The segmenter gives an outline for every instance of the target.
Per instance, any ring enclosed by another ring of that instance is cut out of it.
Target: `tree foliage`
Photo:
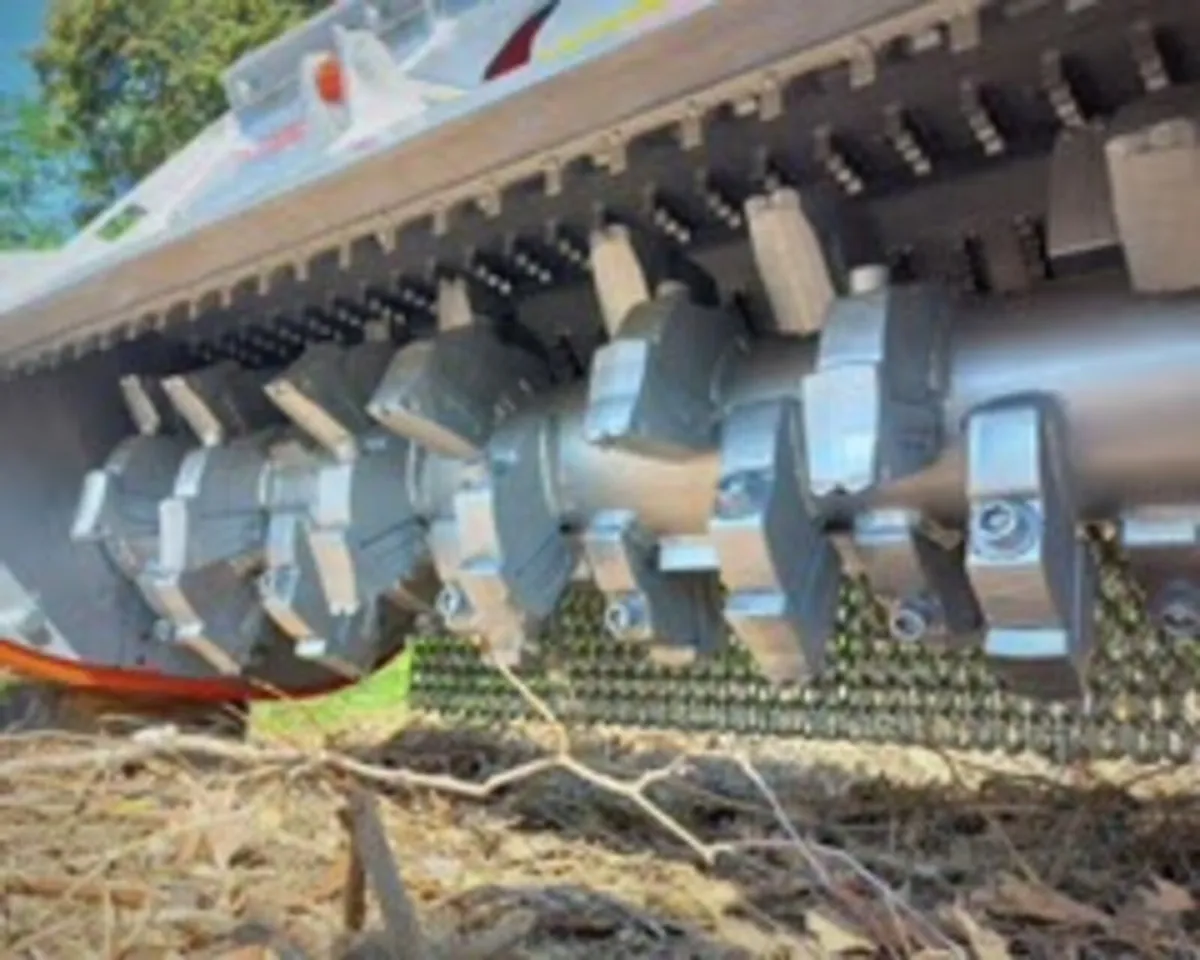
[[[226,108],[221,75],[234,60],[326,6],[330,0],[51,0],[45,40],[31,58],[42,84],[45,102],[62,122],[61,130],[85,161],[80,181],[81,219],[98,212],[185,144]]]
[[[69,145],[56,133],[61,125],[54,123],[48,108],[35,101],[9,96],[0,96],[0,250],[50,247],[63,242],[72,231],[70,208],[79,164]]]

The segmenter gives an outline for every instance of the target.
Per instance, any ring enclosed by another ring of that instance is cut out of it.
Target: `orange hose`
[[[161,697],[194,702],[235,702],[276,699],[281,695],[238,678],[183,678],[145,669],[131,669],[92,665],[64,659],[33,651],[10,640],[0,638],[0,668],[29,679],[57,685],[120,695]],[[282,695],[304,698],[331,692],[348,685],[351,681],[333,676],[329,682],[309,689],[283,691]]]

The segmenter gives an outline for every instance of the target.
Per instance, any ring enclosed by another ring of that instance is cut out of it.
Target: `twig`
[[[664,766],[625,780],[593,769],[571,755],[569,733],[545,703],[508,669],[498,664],[497,669],[554,731],[558,747],[556,752],[489,776],[479,783],[453,777],[372,765],[330,750],[311,751],[246,745],[172,730],[153,735],[144,732],[132,742],[98,749],[70,751],[56,756],[43,753],[0,764],[0,780],[13,780],[35,771],[117,765],[164,755],[202,755],[242,765],[254,764],[328,771],[351,776],[362,783],[433,791],[481,801],[504,788],[558,768],[606,792],[624,798],[687,847],[705,866],[712,866],[720,855],[738,850],[738,844],[705,842],[646,795],[651,786],[683,772],[690,759],[680,755]],[[909,904],[904,897],[846,852],[809,842],[798,831],[764,777],[746,757],[732,757],[740,769],[769,806],[794,851],[801,856],[817,883],[835,898],[844,899],[827,864],[838,861],[880,897],[898,927],[901,914],[928,944],[960,957],[963,953],[933,923]],[[421,950],[413,956],[430,957],[434,948],[421,940],[416,918],[387,850],[387,842],[371,806],[357,800],[354,836],[364,868],[381,902],[392,942]],[[347,906],[347,919],[354,920],[356,911]],[[385,860],[371,859],[381,850]]]
[[[348,809],[339,810],[339,817],[346,831],[349,841],[349,856],[345,884],[342,894],[343,929],[351,933],[360,933],[365,925],[367,908],[366,897],[366,880],[365,869],[358,844],[355,838],[353,825]]]
[[[73,883],[70,878],[43,876],[25,874],[0,876],[0,891],[6,896],[19,896],[60,900],[64,898],[99,904],[107,901],[117,906],[128,909],[142,909],[152,900],[152,891],[145,887],[101,881]]]
[[[1001,842],[1017,867],[1028,881],[1043,885],[1042,879],[1029,861],[1022,855],[1001,823],[984,808],[979,809],[992,832]],[[932,751],[946,767],[953,781],[960,790],[966,791],[966,782],[956,762],[946,750],[934,747]]]
[[[299,947],[270,925],[256,921],[249,921],[234,929],[228,938],[229,943],[239,947],[262,947],[268,949],[279,960],[309,960],[308,955]]]
[[[388,839],[379,817],[374,796],[360,789],[351,790],[347,799],[349,820],[358,857],[378,901],[390,943],[390,951],[395,960],[430,960],[431,955],[415,911],[393,857]]]
[[[531,910],[519,910],[508,914],[494,926],[471,937],[451,940],[440,947],[436,952],[439,960],[489,960],[495,957],[504,955],[529,935],[536,925],[538,916]]]

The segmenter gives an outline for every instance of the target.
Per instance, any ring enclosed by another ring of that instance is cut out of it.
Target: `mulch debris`
[[[597,730],[571,733],[572,767],[559,765],[561,731],[526,725],[501,734],[414,720],[376,743],[357,737],[315,745],[225,741],[160,729],[117,738],[34,733],[0,737],[0,956],[16,958],[207,958],[233,960],[341,958],[661,958],[977,957],[1200,957],[1200,770],[1055,769],[1031,760],[934,754],[927,750],[827,744],[783,744]],[[482,797],[452,787],[499,777],[499,786]],[[528,768],[508,783],[501,774]]]

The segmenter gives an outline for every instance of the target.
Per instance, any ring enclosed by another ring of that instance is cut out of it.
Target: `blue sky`
[[[0,93],[21,93],[29,91],[35,82],[33,74],[22,56],[22,52],[35,45],[40,36],[46,4],[46,0],[0,0]]]

